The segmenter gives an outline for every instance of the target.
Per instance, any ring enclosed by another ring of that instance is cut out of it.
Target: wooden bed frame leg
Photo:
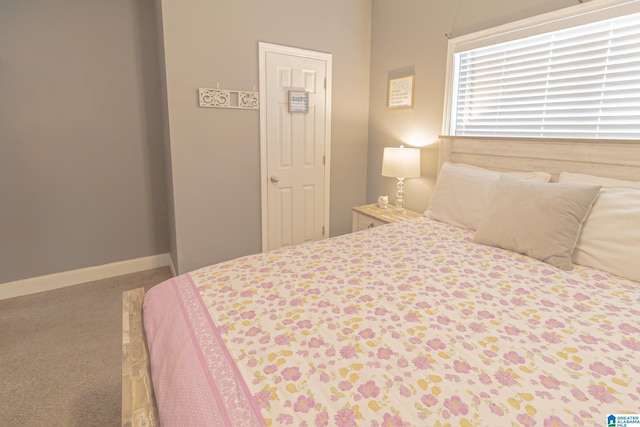
[[[145,292],[143,287],[123,292],[122,378],[122,426],[133,427],[159,426],[157,408],[151,380],[149,357],[142,320],[142,304]]]

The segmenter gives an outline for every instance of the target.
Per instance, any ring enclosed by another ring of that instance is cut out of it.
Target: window
[[[445,102],[445,116],[444,133],[449,135],[470,136],[605,139],[640,139],[640,1],[595,1],[484,32],[451,40],[449,50],[448,96]]]

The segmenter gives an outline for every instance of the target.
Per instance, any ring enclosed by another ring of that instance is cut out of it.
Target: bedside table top
[[[408,210],[397,212],[394,205],[390,205],[386,208],[380,208],[375,204],[371,204],[353,207],[352,210],[361,214],[389,223],[422,216],[420,213]]]

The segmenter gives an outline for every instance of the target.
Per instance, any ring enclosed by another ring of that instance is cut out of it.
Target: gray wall
[[[371,0],[332,0],[320,2],[309,0],[232,1],[214,0],[181,2],[174,0],[158,0],[162,7],[164,53],[167,87],[172,186],[174,204],[176,253],[172,254],[180,273],[205,265],[261,251],[259,111],[203,108],[197,107],[197,88],[204,87],[247,90],[258,89],[258,41],[332,53],[333,57],[332,147],[331,166],[331,235],[350,232],[351,206],[364,203],[366,193],[371,17]]]
[[[447,39],[444,34],[453,33],[454,37],[577,4],[576,0],[485,0],[479,6],[469,0],[453,1],[419,0],[373,0],[372,23],[371,72],[367,190],[367,201],[373,203],[379,195],[388,194],[391,202],[395,200],[396,182],[394,178],[381,177],[382,152],[385,146],[411,145],[424,147],[422,151],[422,178],[406,179],[405,192],[405,205],[409,209],[421,212],[427,208],[435,180],[438,152],[438,137],[441,133],[446,67]],[[413,110],[387,111],[387,78],[415,74],[415,97]]]
[[[167,217],[158,68],[153,0],[84,1],[80,0],[7,0],[0,2],[0,283],[167,252]]]
[[[260,251],[259,112],[197,108],[196,89],[220,84],[221,88],[250,89],[258,86],[257,43],[262,41],[333,53],[331,235],[350,232],[350,208],[387,193],[394,199],[395,180],[379,176],[383,147],[402,144],[426,146],[423,152],[423,178],[407,180],[407,207],[420,211],[426,209],[435,178],[437,139],[441,129],[447,32],[459,35],[576,4],[575,0],[486,0],[480,8],[453,1],[417,0],[332,0],[319,3],[311,0],[230,1],[216,0],[162,0],[163,26],[156,28],[153,0],[113,0],[105,3],[74,0],[0,1],[0,283],[171,251],[180,271]],[[416,73],[415,109],[402,111],[386,110],[387,79],[410,73]],[[166,150],[165,158],[161,104],[166,101]],[[157,43],[166,55],[158,59]],[[166,86],[162,81],[162,71],[166,71]]]

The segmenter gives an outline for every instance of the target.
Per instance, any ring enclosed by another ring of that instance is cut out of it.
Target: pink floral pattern
[[[576,265],[569,273],[521,255],[472,243],[472,232],[422,217],[322,241],[251,256],[200,269],[190,274],[265,419],[269,425],[343,426],[498,425],[604,425],[607,414],[635,411],[640,407],[640,284]]]

